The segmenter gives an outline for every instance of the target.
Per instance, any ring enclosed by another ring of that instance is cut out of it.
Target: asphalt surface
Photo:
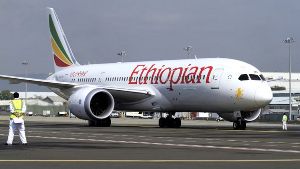
[[[0,156],[0,168],[7,168],[11,169],[18,168],[71,168],[75,169],[80,168],[141,168],[145,169],[156,168],[237,168],[235,167],[244,168],[298,168],[300,164],[300,143],[299,139],[300,131],[300,125],[288,125],[288,131],[282,131],[280,123],[276,124],[258,123],[249,123],[246,131],[240,131],[232,130],[232,123],[228,122],[202,121],[182,121],[183,125],[180,129],[168,128],[158,128],[158,119],[112,119],[112,127],[88,127],[86,121],[75,119],[52,117],[26,117],[25,122],[28,145],[22,145],[16,131],[14,142],[12,146],[3,145],[6,141],[8,132],[8,116],[0,116]]]

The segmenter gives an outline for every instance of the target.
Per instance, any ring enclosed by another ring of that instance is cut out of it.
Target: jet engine
[[[86,87],[87,88],[84,88],[80,89],[71,95],[69,99],[69,109],[73,115],[74,114],[77,117],[81,119],[90,120],[99,120],[104,119],[109,116],[112,112],[114,108],[114,100],[112,96],[108,91],[103,89]]]
[[[237,111],[230,113],[226,112],[222,113],[218,113],[219,116],[228,121],[233,122],[237,121],[239,116],[242,120],[246,122],[251,122],[255,120],[260,114],[262,110],[263,109],[256,109],[258,110],[250,111]],[[240,114],[240,117],[239,115],[237,114]]]

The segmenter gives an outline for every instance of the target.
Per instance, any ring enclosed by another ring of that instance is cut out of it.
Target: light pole
[[[185,48],[182,48],[187,51],[188,51],[188,60],[190,57],[190,50],[192,50],[192,46],[189,46]]]
[[[284,40],[284,43],[288,43],[289,45],[289,104],[290,120],[292,120],[292,114],[291,99],[291,52],[290,47],[292,42],[294,42],[293,38],[292,37],[288,37],[288,38]]]
[[[119,57],[120,55],[122,59],[121,58],[122,61],[121,62],[123,63],[123,56],[127,55],[126,54],[125,51],[120,51],[122,52],[118,53]]]
[[[25,83],[25,105],[27,105],[27,83]],[[26,71],[26,77],[27,79],[27,74],[28,68],[27,67],[29,63],[26,61],[22,62],[22,65],[25,65]]]

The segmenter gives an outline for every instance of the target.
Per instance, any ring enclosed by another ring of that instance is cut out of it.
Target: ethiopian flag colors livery
[[[53,8],[47,8],[48,10],[49,16],[48,14],[50,32],[50,36],[52,48],[52,55],[53,53],[55,71],[59,71],[65,68],[76,65],[79,65],[76,60],[67,41],[66,37],[61,26],[59,21]]]
[[[46,80],[12,76],[0,75],[0,79],[7,80],[12,84],[22,83],[20,82],[35,84],[42,86],[46,86],[58,95],[68,100],[68,108],[72,114],[81,119],[88,120],[88,126],[104,126],[108,127],[111,123],[110,116],[113,110],[141,112],[161,112],[161,117],[158,122],[160,127],[181,127],[181,118],[174,118],[176,112],[216,112],[221,117],[228,121],[233,122],[233,128],[244,130],[246,127],[246,123],[253,121],[258,118],[263,108],[271,102],[273,95],[270,87],[265,79],[258,69],[247,63],[237,60],[222,58],[212,58],[168,60],[113,63],[80,65],[76,60],[69,45],[61,25],[55,12],[52,8],[47,8],[47,22],[49,22],[50,38],[52,49],[52,55],[54,63],[55,73],[49,75]],[[162,112],[169,114],[166,118],[162,116]]]

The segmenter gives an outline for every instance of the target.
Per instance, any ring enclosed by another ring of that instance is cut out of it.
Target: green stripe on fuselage
[[[65,50],[64,49],[63,45],[62,44],[55,28],[51,15],[49,15],[49,25],[51,34],[56,43],[62,52],[69,61],[73,64],[73,63],[69,58]]]

